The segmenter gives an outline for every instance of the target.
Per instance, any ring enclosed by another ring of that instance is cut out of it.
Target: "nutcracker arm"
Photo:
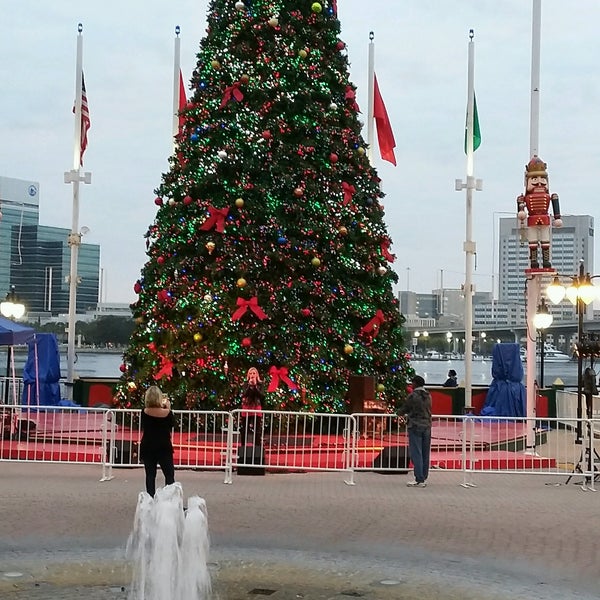
[[[556,219],[561,219],[559,203],[559,198],[558,194],[555,193],[551,195],[551,199],[554,217]]]

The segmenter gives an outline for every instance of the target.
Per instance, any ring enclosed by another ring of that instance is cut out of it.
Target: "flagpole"
[[[178,24],[175,28],[175,32],[176,36],[174,42],[174,60],[173,83],[173,114],[172,133],[174,148],[176,145],[176,141],[175,137],[179,131],[179,119],[180,95],[180,44],[181,40],[179,36],[180,32],[180,27]]]
[[[81,242],[81,234],[79,230],[79,182],[91,183],[91,173],[81,173],[82,98],[83,78],[82,58],[83,54],[83,38],[82,34],[83,26],[79,22],[78,29],[76,62],[75,97],[75,123],[74,132],[73,169],[64,173],[64,182],[72,184],[73,201],[72,206],[72,222],[71,231],[67,238],[70,249],[69,300],[69,307],[67,337],[67,375],[65,392],[69,400],[73,399],[74,366],[75,362],[76,312],[76,302],[78,278],[78,253]]]
[[[526,350],[526,358],[528,367],[526,371],[526,405],[527,427],[526,454],[536,454],[535,445],[536,382],[536,338],[529,333],[536,331],[533,322],[541,293],[541,273],[532,273],[526,280],[526,314],[528,326]],[[540,65],[541,43],[541,0],[533,0],[532,15],[532,42],[531,75],[530,124],[530,145],[529,158],[539,154],[539,125],[540,103]]]
[[[465,259],[465,282],[463,291],[465,300],[465,354],[464,358],[465,372],[465,411],[469,413],[472,409],[472,360],[473,338],[473,291],[472,277],[476,245],[472,238],[472,212],[473,190],[482,190],[482,181],[474,179],[474,147],[473,143],[475,94],[474,93],[474,33],[472,28],[469,32],[468,57],[467,114],[466,125],[466,183],[456,179],[456,191],[466,189],[466,238],[464,243]]]
[[[367,155],[371,164],[374,162],[373,150],[374,140],[374,40],[374,32],[370,31],[369,34],[368,67],[368,99],[367,122],[367,142],[368,148]]]

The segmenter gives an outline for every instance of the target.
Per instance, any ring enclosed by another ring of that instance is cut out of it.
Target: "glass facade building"
[[[0,177],[0,210],[3,215],[0,225],[0,298],[14,285],[19,298],[26,305],[28,313],[65,314],[69,313],[69,283],[71,250],[68,244],[69,229],[39,225],[39,187],[37,183]],[[96,309],[98,303],[100,264],[100,245],[82,243],[79,247],[78,258],[78,280],[76,306],[76,314]]]

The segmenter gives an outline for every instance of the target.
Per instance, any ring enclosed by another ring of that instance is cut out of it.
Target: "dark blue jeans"
[[[428,476],[430,459],[431,435],[431,427],[423,428],[409,427],[408,430],[410,457],[413,463],[415,480],[420,483],[426,481]]]

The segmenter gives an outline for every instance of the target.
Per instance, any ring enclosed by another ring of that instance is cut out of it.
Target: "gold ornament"
[[[195,342],[199,342],[202,341],[203,337],[202,334],[201,334],[197,332],[193,336],[193,338]]]
[[[272,27],[277,27],[278,25],[278,18],[274,16],[268,20],[268,24]]]
[[[236,283],[237,287],[242,288],[246,286],[247,284],[246,280],[243,278],[239,278]]]
[[[244,205],[245,204],[243,198],[237,198],[235,201],[235,206],[238,208],[242,208]]]
[[[319,267],[321,264],[321,262],[319,258],[318,257],[315,257],[311,260],[311,264],[315,267]]]
[[[386,389],[385,388],[384,384],[380,383],[378,383],[377,386],[377,390],[378,392],[382,392]]]
[[[215,243],[211,241],[210,241],[206,243],[205,246],[209,254],[212,254],[215,248]]]
[[[344,347],[344,353],[348,355],[352,353],[354,349],[352,345],[348,344],[347,343]]]
[[[339,234],[344,236],[347,235],[348,231],[346,227],[344,226],[340,226],[338,230]]]
[[[211,66],[215,69],[219,69],[221,68],[221,64],[219,60],[215,59],[211,61]]]

